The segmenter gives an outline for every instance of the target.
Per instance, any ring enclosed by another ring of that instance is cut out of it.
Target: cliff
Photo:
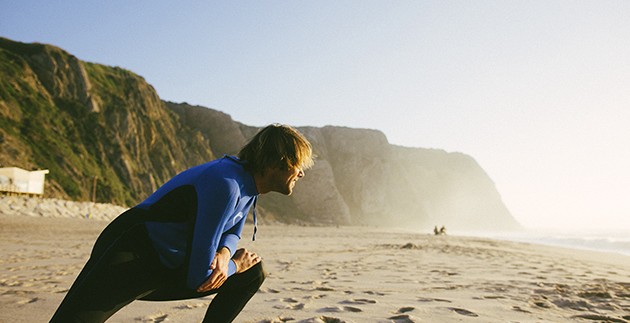
[[[204,107],[161,101],[154,89],[141,77],[121,68],[84,62],[58,48],[48,45],[19,43],[0,38],[0,165],[50,169],[46,190],[46,196],[78,200],[90,200],[95,176],[97,180],[96,201],[123,205],[134,205],[179,171],[226,154],[234,154],[258,129],[235,121],[227,114]],[[504,205],[493,183],[484,171],[469,155],[438,150],[400,147],[389,144],[381,131],[328,126],[320,128],[308,127],[299,128],[312,143],[317,156],[316,163],[289,198],[273,193],[262,196],[258,207],[263,220],[322,225],[353,224],[423,227],[444,224],[451,228],[484,229],[513,229],[519,227]]]
[[[97,180],[97,200],[130,206],[149,194],[159,185],[181,170],[214,157],[205,138],[180,122],[176,114],[167,109],[154,90],[144,79],[126,70],[84,62],[56,47],[38,44],[23,44],[0,38],[0,149],[0,166],[16,165],[25,168],[45,168],[50,170],[45,190],[48,196],[82,200],[90,199],[95,176]]]

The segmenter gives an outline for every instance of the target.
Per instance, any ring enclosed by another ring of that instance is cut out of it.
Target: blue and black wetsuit
[[[191,289],[195,289],[210,276],[209,267],[217,250],[226,246],[233,255],[249,210],[255,202],[257,193],[253,178],[235,157],[224,157],[224,158],[194,167],[174,177],[136,207],[148,212],[151,216],[145,223],[149,235],[163,263],[170,268],[178,268],[183,265],[187,267],[187,286]],[[229,275],[233,274],[237,268],[230,260]]]
[[[109,224],[96,241],[90,258],[50,322],[103,322],[117,311],[134,300],[172,300],[202,297],[211,294],[217,294],[208,309],[204,321],[229,322],[233,320],[258,289],[265,277],[261,263],[240,274],[234,275],[236,267],[230,260],[227,280],[219,289],[203,293],[195,291],[211,274],[210,266],[217,250],[226,246],[233,256],[248,213],[257,200],[257,193],[253,177],[244,167],[243,163],[234,157],[225,157],[220,159],[191,168],[175,176],[140,204],[122,214]]]

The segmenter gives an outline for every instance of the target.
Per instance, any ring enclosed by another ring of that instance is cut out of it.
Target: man
[[[236,248],[249,210],[254,207],[254,239],[256,232],[256,217],[255,206],[258,195],[273,191],[290,195],[295,184],[313,164],[311,144],[292,127],[274,124],[266,127],[259,132],[242,148],[237,157],[229,156],[191,168],[175,176],[141,203],[122,214],[109,224],[97,239],[89,259],[50,322],[103,322],[119,310],[136,299],[160,301],[196,298],[216,294],[207,311],[203,322],[231,322],[260,287],[265,277],[260,257],[251,251]]]

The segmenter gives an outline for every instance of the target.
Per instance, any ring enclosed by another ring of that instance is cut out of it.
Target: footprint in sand
[[[531,313],[530,311],[520,308],[522,307],[517,306],[514,306],[511,308],[515,311],[525,313]]]
[[[259,323],[281,323],[293,321],[296,319],[292,317],[286,317],[280,316],[282,317],[279,317],[271,319],[267,319],[260,321],[256,322]]]
[[[415,311],[415,307],[402,307],[397,310],[396,314],[401,314],[413,311],[414,309]]]
[[[422,302],[438,302],[453,303],[450,300],[434,298],[426,298],[422,297],[417,299],[419,300],[417,301]]]
[[[548,298],[543,295],[537,296],[539,295],[536,295],[530,299],[529,303],[536,306],[537,307],[542,308],[549,309],[553,308],[552,302],[548,301]]]
[[[318,309],[317,312],[324,313],[337,313],[346,311],[347,312],[362,312],[363,310],[359,308],[355,307],[347,306],[342,307],[334,306],[329,306],[331,307],[326,307]]]
[[[320,291],[335,291],[335,289],[328,287],[317,287],[313,290]]]
[[[159,313],[157,314],[156,314],[140,318],[136,318],[136,321],[147,322],[163,322],[167,320],[168,314]]]
[[[305,305],[304,303],[301,303],[297,300],[293,298],[285,298],[281,301],[289,304],[279,304],[274,306],[274,308],[279,309],[284,309],[299,310],[304,309]]]
[[[318,309],[317,312],[342,312],[343,310],[343,309],[337,306],[329,306],[331,307],[326,307]]]
[[[323,298],[327,296],[326,294],[321,294],[319,295],[314,295],[304,296],[303,299],[308,300],[314,300]]]
[[[19,305],[23,305],[33,303],[38,301],[40,299],[36,297],[34,298],[24,299],[17,302],[15,302]]]
[[[386,294],[384,293],[372,291],[364,291],[364,293],[370,295],[385,296]]]
[[[361,305],[368,304],[374,304],[378,301],[374,300],[368,299],[353,299],[351,300],[345,300],[340,302],[340,304]]]
[[[293,298],[285,298],[281,300],[284,302],[289,303],[299,303],[299,301]]]
[[[351,312],[362,312],[363,310],[359,308],[350,306],[345,306],[342,308],[346,311]]]
[[[481,297],[484,299],[503,299],[507,298],[505,296],[493,295],[488,295]]]
[[[448,309],[453,311],[457,313],[457,314],[474,317],[478,317],[478,314],[475,313],[465,309],[459,308],[449,307]]]
[[[331,269],[325,268],[322,273],[321,276],[323,279],[332,280],[336,280],[337,278],[337,273]]]
[[[187,304],[174,307],[176,309],[193,309],[201,307],[205,307],[209,305],[206,303],[196,303],[194,304]]]
[[[321,316],[320,317],[316,317],[304,320],[299,321],[296,323],[346,323],[346,321],[344,321],[338,318],[333,317]]]
[[[286,272],[292,270],[294,266],[294,263],[291,261],[277,261],[277,262],[281,267],[280,272]]]
[[[615,322],[624,323],[628,322],[626,320],[612,317],[601,315],[586,314],[584,315],[577,315],[573,317],[575,318],[579,318],[591,320],[601,322]]]
[[[398,315],[390,317],[387,319],[391,320],[396,323],[412,323],[416,322],[412,316],[405,314],[401,315]]]

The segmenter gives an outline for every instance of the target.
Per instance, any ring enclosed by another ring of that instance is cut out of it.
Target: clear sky
[[[255,127],[277,122],[301,126],[333,125],[382,130],[392,144],[463,152],[475,158],[494,181],[505,203],[519,223],[535,228],[567,226],[578,229],[630,229],[630,1],[547,1],[441,1],[364,0],[348,1],[106,1],[68,0],[64,1],[0,0],[0,35],[17,41],[49,43],[63,48],[82,60],[126,68],[140,75],[153,85],[162,99],[206,106],[228,113],[236,120]]]

